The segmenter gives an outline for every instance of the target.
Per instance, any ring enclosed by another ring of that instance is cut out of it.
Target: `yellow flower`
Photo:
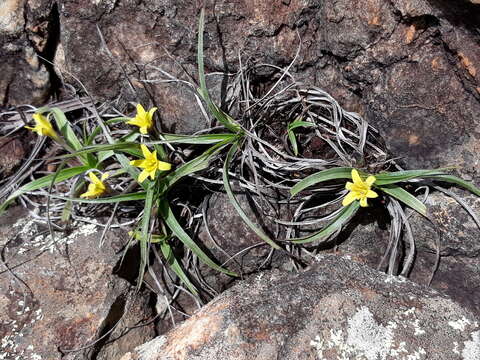
[[[343,200],[342,205],[347,206],[351,203],[356,200],[360,200],[360,206],[364,207],[368,206],[367,202],[367,198],[375,198],[379,195],[370,188],[377,179],[373,176],[368,176],[365,181],[362,180],[357,170],[352,169],[351,175],[354,183],[348,182],[346,184],[346,189],[350,191],[347,195]]]
[[[35,122],[35,126],[33,127],[26,126],[24,127],[38,134],[38,135],[51,137],[52,139],[56,140],[58,139],[58,135],[47,118],[41,114],[35,113],[32,117]]]
[[[133,119],[126,122],[128,124],[134,125],[139,127],[140,129],[140,133],[143,134],[147,134],[149,130],[153,127],[153,115],[157,108],[155,107],[151,108],[147,113],[141,104],[137,104],[136,109],[137,107],[137,114]]]
[[[88,186],[87,192],[84,193],[80,195],[80,197],[89,198],[96,198],[102,195],[106,191],[106,187],[103,181],[109,177],[108,173],[104,173],[101,177],[101,179],[97,179],[99,178],[92,172],[91,171],[88,175],[91,181],[91,182]]]
[[[149,175],[153,181],[157,170],[163,171],[167,171],[171,169],[171,164],[161,161],[157,159],[156,149],[152,154],[144,144],[141,144],[141,149],[143,154],[145,158],[144,160],[136,160],[130,161],[130,165],[131,165],[145,169],[139,174],[138,180],[141,184]]]

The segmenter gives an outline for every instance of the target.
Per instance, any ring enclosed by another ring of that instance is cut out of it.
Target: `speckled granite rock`
[[[134,327],[151,316],[152,312],[148,304],[148,297],[134,296],[134,291],[128,282],[111,274],[120,256],[115,253],[121,244],[122,235],[114,232],[110,234],[105,246],[100,249],[98,244],[99,230],[93,225],[83,225],[66,237],[56,234],[57,245],[55,246],[45,231],[26,215],[24,210],[17,207],[9,210],[0,220],[0,246],[2,250],[2,265],[0,276],[0,359],[32,360],[51,359],[83,359],[87,358],[108,359],[117,357],[154,336],[154,326]],[[129,327],[133,327],[126,336],[111,344],[107,343],[118,337]],[[120,319],[119,325],[112,334],[108,332]],[[59,254],[57,247],[61,250],[63,255]]]
[[[403,278],[391,277],[345,258],[333,255],[318,256],[316,265],[300,274],[276,272],[265,273],[235,286],[211,302],[191,318],[168,333],[149,342],[121,358],[125,360],[236,359],[278,360],[289,359],[344,359],[389,360],[454,359],[475,360],[480,357],[480,327],[477,318],[446,296],[432,289],[420,286]]]

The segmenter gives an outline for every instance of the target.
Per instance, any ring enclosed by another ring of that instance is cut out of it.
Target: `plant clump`
[[[225,193],[243,221],[261,239],[274,250],[287,254],[296,266],[301,266],[305,255],[316,251],[315,246],[332,240],[354,219],[357,212],[368,206],[384,207],[390,216],[390,239],[384,258],[388,259],[388,273],[408,276],[415,257],[415,243],[408,218],[411,210],[428,217],[425,201],[429,191],[443,185],[460,187],[480,196],[480,189],[447,172],[452,169],[404,170],[388,153],[379,132],[358,114],[346,111],[327,93],[321,89],[296,82],[288,67],[283,69],[270,65],[242,66],[229,84],[223,109],[214,102],[206,86],[203,59],[203,31],[204,15],[202,10],[199,25],[198,48],[199,89],[193,82],[185,85],[195,92],[201,112],[209,119],[210,127],[191,135],[168,134],[158,131],[155,125],[156,108],[146,109],[139,103],[134,117],[117,114],[102,113],[92,105],[83,109],[88,114],[77,122],[70,121],[59,107],[34,109],[35,127],[26,127],[40,135],[37,145],[27,163],[31,164],[48,137],[63,149],[62,155],[52,158],[57,162],[55,171],[42,177],[24,167],[4,182],[2,211],[15,200],[48,213],[52,228],[59,229],[70,219],[84,220],[87,214],[97,217],[102,205],[110,211],[110,219],[103,225],[105,233],[112,224],[113,217],[122,215],[125,220],[116,225],[130,229],[129,249],[138,244],[140,264],[137,285],[141,285],[146,271],[150,271],[149,261],[152,251],[174,278],[174,282],[201,301],[204,283],[197,271],[197,259],[217,271],[234,277],[239,275],[213,258],[195,238],[195,232],[203,218],[201,208],[204,197],[216,192]],[[259,90],[254,86],[257,73],[265,68],[272,73],[272,82],[267,89]],[[193,199],[178,192],[179,185],[202,188],[202,192]],[[245,194],[258,217],[250,218],[238,198],[238,193]],[[407,242],[407,252],[398,271],[396,265],[402,240]],[[424,190],[424,198],[420,199],[407,189]],[[46,206],[38,199],[45,196],[49,199]],[[34,180],[26,181],[31,174]]]

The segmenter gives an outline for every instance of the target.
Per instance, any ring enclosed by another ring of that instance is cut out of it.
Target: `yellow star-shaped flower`
[[[156,150],[151,153],[145,144],[141,144],[141,148],[143,155],[145,159],[143,160],[134,160],[130,161],[130,165],[132,165],[143,169],[138,178],[138,180],[141,184],[149,175],[153,181],[157,170],[163,171],[167,171],[171,169],[171,164],[166,162],[160,161],[157,158]]]
[[[137,104],[136,109],[137,107],[137,113],[135,117],[125,123],[137,126],[140,128],[140,133],[143,134],[147,134],[149,131],[153,126],[153,115],[157,108],[155,107],[151,108],[147,113],[141,104]]]
[[[346,183],[346,189],[350,191],[344,199],[343,198],[342,205],[347,206],[351,203],[356,200],[360,200],[360,206],[364,207],[368,206],[367,202],[367,198],[375,198],[379,195],[371,189],[371,187],[377,179],[373,176],[368,176],[365,181],[362,180],[357,170],[353,168],[351,174],[353,183],[349,182]]]
[[[59,139],[58,138],[58,135],[47,118],[41,114],[35,113],[32,117],[35,122],[35,126],[33,127],[26,126],[24,127],[38,134],[38,135],[43,136],[47,136],[55,140]]]
[[[102,174],[101,179],[97,179],[99,178],[92,172],[91,171],[88,175],[91,181],[86,192],[80,195],[80,197],[88,198],[91,199],[96,198],[104,194],[106,190],[106,186],[103,181],[109,177],[108,173],[106,173]]]

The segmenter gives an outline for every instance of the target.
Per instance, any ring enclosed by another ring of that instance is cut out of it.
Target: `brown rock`
[[[0,332],[2,343],[0,357],[4,359],[26,358],[59,359],[82,359],[86,356],[123,353],[148,340],[154,335],[153,325],[132,330],[118,342],[105,346],[106,340],[112,340],[128,327],[132,327],[151,316],[151,311],[147,305],[148,299],[133,298],[134,291],[126,281],[111,274],[119,257],[110,245],[99,248],[98,239],[98,229],[93,225],[83,225],[67,236],[56,233],[56,246],[45,228],[39,225],[20,208],[12,208],[2,219],[0,227],[0,242],[3,249],[3,260],[9,269],[3,268],[0,280],[0,303],[1,307]],[[116,239],[123,235],[112,233],[105,244],[110,244],[112,236]],[[112,335],[108,332],[118,321],[122,320]]]
[[[0,139],[0,174],[3,174],[3,176],[7,176],[11,174],[12,170],[21,163],[25,155],[25,151],[21,141],[16,138],[10,138],[4,137]]]
[[[479,338],[480,334],[479,325],[474,316],[447,297],[434,290],[419,286],[402,278],[390,277],[341,257],[331,256],[318,256],[318,263],[300,274],[275,272],[265,273],[235,286],[210,303],[188,320],[165,335],[157,338],[137,348],[124,356],[121,360],[188,359],[253,359],[378,359],[475,359],[480,355]]]
[[[0,79],[0,105],[32,104],[37,105],[44,104],[50,95],[51,85],[51,74],[48,68],[49,65],[39,58],[39,55],[50,60],[54,57],[50,55],[54,51],[55,33],[56,29],[51,25],[55,22],[55,13],[52,0],[7,0],[0,10],[0,70],[3,75]]]
[[[474,314],[480,317],[480,272],[478,235],[479,231],[473,220],[458,203],[451,198],[441,193],[435,192],[430,195],[426,204],[428,208],[428,219],[408,209],[411,214],[410,221],[415,242],[415,261],[409,275],[409,279],[422,285],[428,285],[433,272],[436,271],[430,286],[447,294],[455,301]],[[389,222],[388,215],[375,208],[367,208],[358,214],[351,226],[347,227],[336,241],[337,250],[340,254],[349,256],[358,261],[375,268],[380,264],[389,242]],[[468,196],[462,191],[457,192],[463,199],[478,214],[480,210],[478,198],[472,195]],[[409,246],[405,243],[399,247],[399,259],[408,250]],[[437,270],[435,269],[437,248],[440,254],[440,262]],[[381,270],[386,270],[386,263],[382,264]]]

